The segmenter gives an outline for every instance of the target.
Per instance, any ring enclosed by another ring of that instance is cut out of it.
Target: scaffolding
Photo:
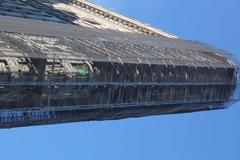
[[[8,32],[0,32],[0,127],[5,128],[19,126],[68,122],[84,120],[95,120],[114,119],[138,116],[187,112],[225,108],[230,103],[236,102],[239,98],[239,88],[238,83],[239,77],[238,66],[231,55],[214,50],[215,51],[207,50],[191,49],[191,44],[187,47],[183,45],[181,40],[165,45],[161,44],[155,45],[153,41],[141,40],[138,43],[134,35],[127,40],[120,38],[114,41],[110,38],[100,39],[80,37],[81,38],[48,36]]]

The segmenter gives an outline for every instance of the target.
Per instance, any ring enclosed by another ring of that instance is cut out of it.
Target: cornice
[[[138,21],[119,14],[110,10],[85,0],[67,0],[70,2],[80,8],[93,14],[110,21],[124,26],[132,30],[136,30],[140,33],[141,33],[149,35],[159,35],[170,38],[174,39],[178,39],[178,37],[174,35],[172,35],[168,33],[145,24]]]

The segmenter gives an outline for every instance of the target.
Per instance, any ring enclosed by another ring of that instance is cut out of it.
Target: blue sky
[[[157,160],[161,159],[168,160],[230,160],[240,160],[240,108],[239,103],[226,110],[176,115],[159,116],[115,121],[93,122],[89,122],[48,126],[22,128],[7,130],[0,130],[0,159],[17,160],[21,159],[28,160],[41,160],[45,159],[58,160],[80,159],[89,160],[99,159],[104,160]],[[185,38],[207,42],[215,46],[232,52],[239,57],[240,53],[239,39],[240,35],[240,0],[203,0],[199,1],[187,0],[94,0],[98,3],[124,14]]]

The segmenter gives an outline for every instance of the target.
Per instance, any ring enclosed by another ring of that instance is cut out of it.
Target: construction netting
[[[107,39],[93,39],[45,36],[4,32],[0,32],[0,107],[1,111],[0,120],[3,122],[18,120],[27,116],[34,119],[41,120],[41,117],[48,119],[57,115],[53,114],[58,111],[62,111],[80,109],[103,108],[148,106],[200,104],[209,104],[206,109],[224,108],[230,104],[239,100],[239,88],[238,83],[239,77],[238,66],[232,55],[219,52],[210,52],[179,47],[176,45],[155,45],[149,42],[138,43],[129,41],[111,41]]]

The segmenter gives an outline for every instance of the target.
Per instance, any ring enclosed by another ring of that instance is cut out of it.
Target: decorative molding
[[[85,10],[103,18],[109,20],[118,24],[120,24],[133,30],[137,30],[140,34],[141,33],[149,35],[159,35],[174,39],[178,39],[178,37],[165,32],[147,25],[137,21],[121,15],[110,10],[99,6],[85,0],[68,0],[68,1],[77,6]]]

